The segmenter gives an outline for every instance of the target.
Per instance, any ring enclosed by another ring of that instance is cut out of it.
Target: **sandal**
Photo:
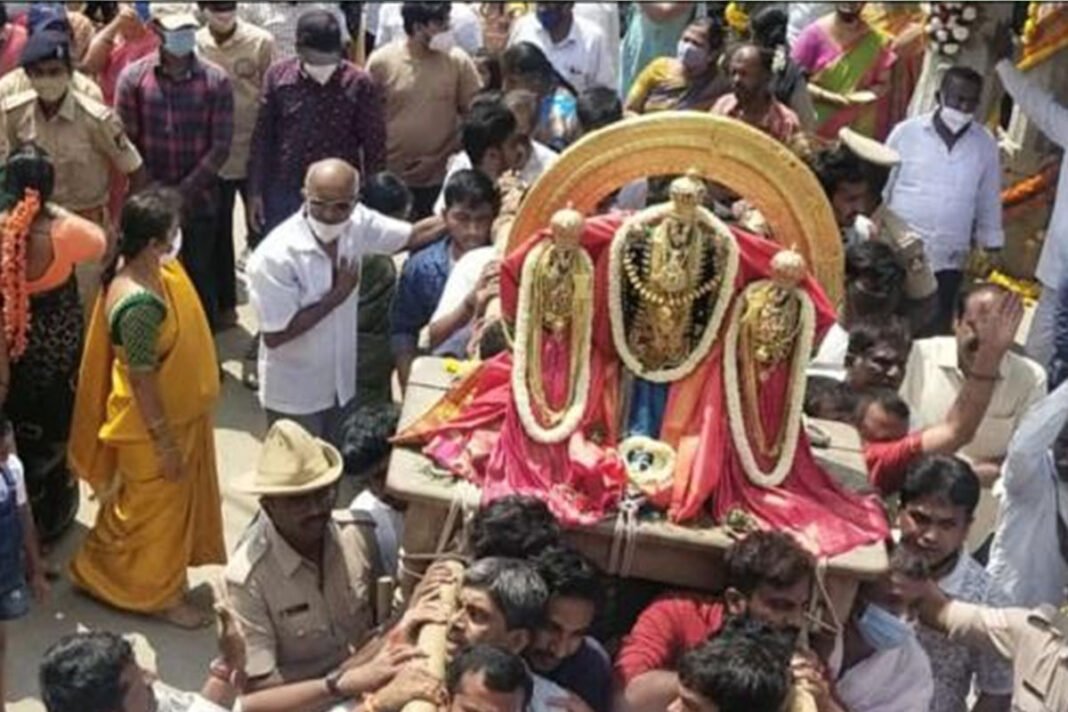
[[[259,387],[258,374],[258,356],[259,340],[257,335],[250,344],[244,355],[242,366],[242,382],[245,387],[253,391],[258,391]]]

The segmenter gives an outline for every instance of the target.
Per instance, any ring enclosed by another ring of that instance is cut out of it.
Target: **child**
[[[18,619],[26,615],[29,609],[30,589],[37,602],[43,601],[49,590],[43,563],[38,546],[37,534],[28,500],[22,463],[14,452],[13,428],[7,417],[0,413],[0,710],[6,697],[3,674],[6,649],[6,621]]]
[[[909,433],[910,413],[908,406],[895,391],[883,388],[877,388],[864,393],[860,398],[856,413],[856,427],[862,439],[866,442],[892,442],[903,438]]]
[[[857,411],[858,399],[852,388],[842,381],[826,376],[815,375],[807,378],[804,402],[804,413],[809,417],[850,423],[854,423]]]

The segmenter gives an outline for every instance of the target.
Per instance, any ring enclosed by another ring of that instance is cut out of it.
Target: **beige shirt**
[[[1011,708],[1015,712],[1063,712],[1068,709],[1068,638],[1064,631],[1063,617],[1049,606],[1031,610],[1019,608],[992,608],[955,601],[949,604],[945,617],[950,639],[983,649],[993,648],[1000,655],[1012,661],[1014,685]]]
[[[387,146],[387,166],[411,187],[427,187],[441,185],[445,176],[448,157],[459,148],[458,129],[460,118],[481,86],[481,81],[474,63],[461,49],[455,48],[448,53],[432,52],[426,57],[416,58],[411,55],[406,40],[398,40],[374,51],[368,62],[367,70],[383,90],[386,100]]]
[[[299,681],[324,675],[338,665],[365,641],[373,626],[374,617],[372,597],[379,572],[379,559],[372,518],[364,513],[355,513],[346,509],[334,511],[323,555],[323,570],[300,556],[282,539],[264,512],[253,521],[226,567],[225,577],[230,598],[246,639],[247,653],[247,673],[251,679],[277,673],[286,681]]]
[[[1026,410],[1046,394],[1046,375],[1042,368],[1029,359],[1010,352],[1005,355],[1000,366],[999,381],[994,390],[990,404],[972,442],[961,449],[960,453],[974,460],[1000,459],[1006,454],[1011,437]],[[913,344],[900,393],[912,411],[913,428],[927,427],[943,420],[964,384],[964,375],[958,367],[957,344],[953,337],[944,336],[918,340]]]
[[[231,180],[242,179],[246,176],[253,131],[259,109],[259,97],[264,75],[274,58],[275,52],[274,38],[270,33],[238,18],[235,32],[220,45],[207,27],[200,28],[196,34],[197,49],[200,56],[216,64],[226,72],[231,81],[234,97],[234,128],[229,157],[219,172],[220,177]]]
[[[68,91],[56,114],[47,119],[33,89],[3,99],[0,103],[5,118],[7,143],[12,147],[31,141],[37,143],[51,156],[55,171],[55,184],[52,201],[72,211],[86,211],[102,207],[108,202],[111,168],[127,175],[142,166],[142,157],[127,136],[120,120],[114,111],[99,101],[77,91]]]
[[[23,68],[19,67],[0,77],[0,100],[21,93],[32,90],[32,85],[27,74]],[[72,76],[72,85],[75,90],[92,98],[99,102],[103,102],[103,94],[98,84],[87,75],[75,70]]]

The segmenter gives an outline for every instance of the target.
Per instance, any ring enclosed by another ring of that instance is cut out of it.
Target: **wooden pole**
[[[447,661],[446,641],[448,628],[448,624],[426,624],[419,630],[416,646],[427,655],[425,662],[426,669],[437,678],[444,680]],[[454,583],[442,588],[440,595],[442,607],[450,618],[457,608],[463,570],[462,564],[457,561],[447,561],[446,563],[454,574]],[[404,706],[401,712],[438,712],[435,705],[426,701],[415,700]]]

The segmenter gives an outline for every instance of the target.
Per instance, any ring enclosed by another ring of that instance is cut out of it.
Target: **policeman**
[[[293,421],[281,420],[274,424],[266,436],[256,470],[244,477],[237,486],[240,490],[260,496],[261,509],[240,542],[225,571],[228,594],[248,643],[246,671],[254,689],[325,676],[371,636],[374,620],[372,601],[375,584],[380,573],[373,519],[361,513],[333,509],[342,468],[342,457],[334,447],[310,434]]]
[[[9,148],[25,142],[35,142],[50,154],[55,170],[54,202],[107,228],[105,211],[112,169],[129,177],[132,191],[145,185],[146,175],[139,152],[128,139],[119,118],[109,107],[73,88],[70,42],[66,33],[43,29],[31,36],[22,54],[21,63],[33,88],[0,100],[6,126],[5,139]]]
[[[991,650],[1012,661],[1014,685],[1011,710],[1022,712],[1062,712],[1068,709],[1068,615],[1052,606],[1044,605],[1034,609],[1014,608],[994,608],[950,600],[933,582],[902,579],[896,582],[903,597],[916,603],[921,621],[926,625],[947,635],[953,642],[960,642],[979,650]]]

